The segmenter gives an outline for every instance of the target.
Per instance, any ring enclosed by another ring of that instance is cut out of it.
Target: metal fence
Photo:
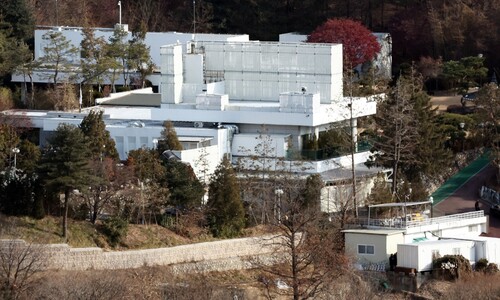
[[[434,218],[430,218],[423,216],[416,220],[408,217],[391,218],[381,219],[369,219],[367,218],[359,220],[361,225],[369,227],[398,228],[402,229],[407,228],[417,227],[434,224],[446,223],[459,221],[467,219],[473,219],[477,218],[484,217],[484,211],[480,210],[481,211],[475,211],[451,215],[438,217]]]

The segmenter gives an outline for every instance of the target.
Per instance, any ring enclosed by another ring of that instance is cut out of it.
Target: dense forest
[[[260,0],[197,0],[150,0],[138,1],[122,0],[121,5],[123,23],[128,23],[132,29],[144,23],[149,31],[211,32],[216,33],[248,33],[252,39],[265,40],[277,40],[279,34],[286,32],[299,32],[308,34],[315,28],[330,18],[348,18],[358,20],[374,32],[390,32],[393,38],[393,55],[395,67],[404,62],[418,61],[422,57],[441,58],[445,61],[483,54],[490,69],[500,66],[500,16],[500,0],[332,0],[278,0],[274,1]],[[84,21],[93,26],[110,27],[117,23],[119,18],[119,8],[117,0],[87,0],[83,1],[67,0],[51,1],[27,0],[36,25],[84,26]]]

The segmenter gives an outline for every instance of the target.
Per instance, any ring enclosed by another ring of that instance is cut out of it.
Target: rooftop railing
[[[404,229],[408,228],[424,226],[434,224],[440,224],[445,223],[456,222],[464,220],[484,217],[484,211],[480,210],[481,211],[476,211],[464,213],[450,215],[433,218],[428,218],[426,215],[415,218],[409,216],[405,217],[400,217],[380,219],[360,219],[360,224],[367,227],[380,227],[387,228]]]

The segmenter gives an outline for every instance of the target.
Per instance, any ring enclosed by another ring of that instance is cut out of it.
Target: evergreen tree
[[[0,6],[0,15],[3,19],[4,23],[2,27],[8,27],[10,32],[10,37],[12,37],[16,40],[22,42],[27,42],[33,37],[33,33],[35,28],[34,23],[33,16],[31,11],[25,0],[4,0]]]
[[[113,35],[109,38],[109,42],[106,46],[106,55],[112,59],[111,67],[112,71],[111,84],[113,88],[113,91],[116,91],[115,87],[116,73],[121,70],[123,75],[124,82],[124,86],[128,86],[128,74],[127,70],[128,68],[127,64],[128,48],[129,44],[127,42],[128,33],[124,31],[120,26],[114,30]]]
[[[167,150],[172,150],[176,151],[183,150],[182,144],[180,142],[177,136],[174,126],[172,122],[167,120],[163,124],[164,129],[162,130],[161,134],[161,138],[158,142],[157,149],[159,153],[162,153]]]
[[[54,189],[55,191],[64,193],[63,223],[62,236],[67,239],[67,229],[69,201],[71,193],[76,189],[87,188],[88,184],[94,179],[90,171],[89,165],[90,149],[84,135],[80,129],[74,125],[64,124],[60,124],[54,134],[48,140],[48,147],[44,150],[40,167],[40,173],[46,185]]]
[[[170,159],[165,161],[166,171],[165,179],[170,193],[169,200],[169,204],[185,209],[191,209],[200,206],[205,192],[203,185],[197,178],[191,166],[175,159]]]
[[[438,119],[436,112],[437,108],[432,108],[430,101],[430,97],[423,90],[419,90],[412,96],[413,106],[416,115],[417,137],[416,135],[414,154],[416,158],[414,162],[410,164],[403,164],[402,169],[408,179],[412,182],[417,182],[421,180],[422,176],[433,177],[440,175],[449,165],[452,160],[452,153],[445,145],[447,137],[441,126],[439,126]]]
[[[51,71],[47,76],[48,79],[52,81],[54,85],[57,85],[59,77],[59,73],[64,72],[70,72],[72,68],[72,62],[78,51],[78,49],[72,45],[60,31],[49,31],[42,36],[42,38],[47,45],[43,48],[44,55],[40,59],[41,67]]]
[[[102,159],[107,156],[113,160],[118,160],[118,154],[114,140],[111,137],[109,131],[106,130],[106,126],[103,120],[103,111],[96,112],[92,110],[88,115],[84,117],[79,127],[88,140],[93,159]]]
[[[239,183],[234,171],[231,166],[229,161],[225,158],[218,167],[212,177],[209,187],[208,201],[207,204],[208,210],[207,217],[209,225],[214,236],[221,237],[233,237],[239,235],[245,224],[245,214],[242,199],[241,201]]]
[[[129,51],[128,58],[128,66],[130,70],[134,70],[140,73],[140,84],[143,89],[145,86],[146,76],[152,74],[154,66],[150,54],[150,48],[145,44],[146,30],[145,25],[141,22],[140,30],[132,32],[132,39],[129,43],[128,50]]]
[[[132,212],[136,212],[136,222],[145,224],[146,218],[147,211],[150,215],[156,215],[167,206],[170,193],[167,181],[167,171],[166,167],[162,162],[159,155],[156,151],[144,148],[130,151],[126,165],[133,170],[133,178],[137,180],[129,180],[129,182],[138,182],[139,186],[139,200],[134,203],[132,201],[128,204],[129,208]],[[128,218],[134,217],[130,212]]]
[[[497,172],[496,177],[498,185],[500,182],[500,89],[496,83],[489,83],[479,90],[477,100],[478,113],[477,113],[479,122],[484,125],[474,130],[476,135],[482,140],[483,144],[491,150],[490,157],[493,165],[496,166]]]
[[[84,27],[82,31],[83,35],[83,39],[81,43],[81,59],[80,63],[82,70],[83,82],[90,85],[95,83],[99,85],[99,91],[105,75],[112,67],[113,59],[106,55],[107,43],[103,37],[96,37],[95,34],[94,29],[90,27]]]

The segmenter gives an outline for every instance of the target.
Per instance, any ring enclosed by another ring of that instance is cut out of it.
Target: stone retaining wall
[[[46,269],[73,270],[87,270],[122,269],[137,268],[145,266],[159,266],[178,265],[173,269],[180,272],[187,271],[222,271],[234,269],[248,268],[252,267],[248,257],[267,256],[275,252],[277,236],[265,236],[263,237],[245,238],[192,244],[166,248],[124,251],[105,251],[100,248],[71,248],[66,244],[53,244],[40,247],[47,259]],[[6,247],[12,240],[0,240],[0,249]],[[29,245],[22,241],[26,247]],[[15,243],[21,243],[18,239]]]

